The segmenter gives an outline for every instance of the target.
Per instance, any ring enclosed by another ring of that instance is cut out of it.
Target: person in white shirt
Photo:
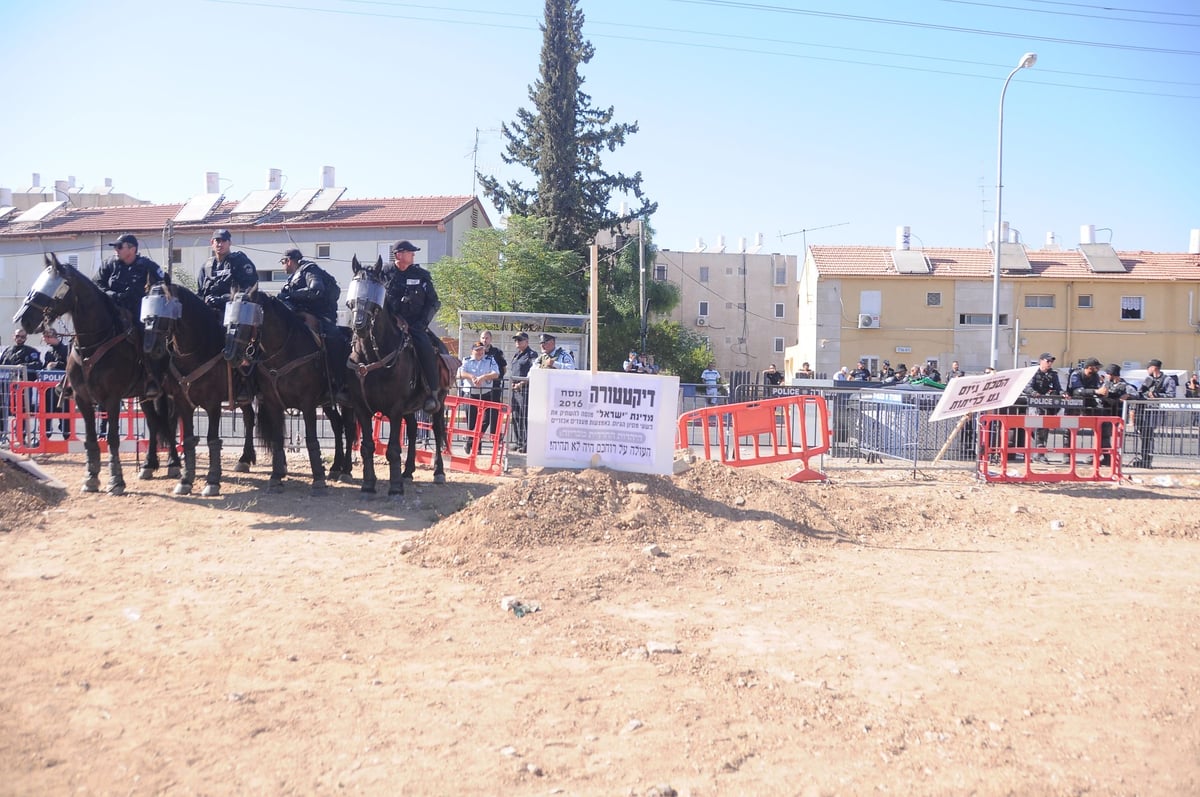
[[[705,387],[705,393],[708,405],[717,405],[719,398],[719,387],[721,383],[721,374],[715,367],[715,362],[710,362],[707,368],[701,373],[700,377]]]
[[[473,345],[470,358],[463,361],[456,375],[461,394],[466,397],[481,400],[488,400],[494,381],[500,377],[499,367],[494,359],[486,355],[487,345],[480,340]],[[479,407],[473,403],[466,406],[468,428],[475,431],[478,418]],[[469,439],[465,445],[465,450],[468,455],[473,454],[473,442]]]

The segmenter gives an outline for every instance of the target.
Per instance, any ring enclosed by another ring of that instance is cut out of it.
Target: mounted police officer
[[[243,252],[231,250],[231,232],[223,227],[212,234],[211,245],[214,255],[202,269],[200,274],[198,294],[205,304],[216,312],[223,323],[224,310],[234,292],[245,292],[257,286],[258,281],[257,270],[251,260]],[[251,371],[239,372],[245,377],[239,382],[235,403],[247,405],[253,398],[254,390]]]
[[[93,281],[118,305],[128,312],[138,327],[142,326],[140,317],[141,303],[149,286],[165,281],[165,276],[160,266],[150,259],[140,255],[137,237],[131,234],[123,234],[107,245],[115,250],[114,255],[101,266]],[[154,399],[161,395],[160,362],[146,358],[146,371],[145,398]]]
[[[1141,453],[1139,458],[1132,463],[1133,467],[1151,468],[1152,464],[1155,431],[1161,417],[1158,409],[1147,403],[1140,403],[1136,406],[1135,425],[1141,440]],[[1175,398],[1177,394],[1177,379],[1162,372],[1162,361],[1158,359],[1150,359],[1147,365],[1147,375],[1138,387],[1138,398],[1144,401],[1167,398]]]
[[[243,292],[254,288],[258,282],[258,275],[255,265],[243,252],[231,250],[231,232],[223,228],[215,231],[210,242],[214,255],[201,271],[198,294],[209,307],[222,314],[233,292]]]
[[[335,279],[312,260],[304,258],[300,250],[292,248],[286,251],[279,261],[288,275],[288,280],[278,293],[279,298],[295,312],[310,314],[318,320],[327,359],[327,371],[331,384],[331,395],[335,402],[346,402],[350,398],[344,392],[344,379],[350,352],[349,340],[336,325],[337,313],[337,302],[340,295],[340,288]]]
[[[1054,369],[1055,356],[1047,351],[1040,355],[1038,368],[1023,391],[1026,397],[1061,397],[1066,395],[1062,387],[1058,371]],[[1034,430],[1035,448],[1045,449],[1048,443],[1049,429],[1039,428]],[[1028,407],[1027,414],[1034,415],[1058,415],[1059,409],[1040,407]],[[1034,455],[1034,461],[1044,463],[1048,462],[1045,454],[1040,452]]]
[[[403,318],[407,325],[428,391],[423,408],[426,413],[436,412],[440,406],[436,397],[439,387],[436,355],[428,328],[441,305],[431,275],[425,268],[414,264],[414,253],[421,249],[405,239],[395,244],[393,255],[394,261],[382,271],[386,289],[388,310],[394,317]]]

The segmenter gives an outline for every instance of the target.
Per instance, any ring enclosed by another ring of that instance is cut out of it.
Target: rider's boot
[[[350,353],[350,346],[338,329],[326,337],[327,365],[332,398],[335,404],[346,405],[352,401],[345,383],[346,379],[347,365]]]
[[[428,392],[423,405],[423,411],[431,414],[437,412],[440,406],[436,396],[439,390],[439,384],[436,355],[432,346],[418,346],[418,356]]]

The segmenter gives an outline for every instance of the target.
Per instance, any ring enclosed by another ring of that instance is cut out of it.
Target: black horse
[[[206,497],[219,496],[222,471],[220,427],[223,401],[231,397],[231,369],[224,357],[225,331],[217,315],[196,295],[182,286],[164,284],[153,287],[143,303],[142,315],[145,326],[144,353],[169,356],[168,379],[164,380],[164,387],[176,402],[183,428],[183,470],[174,491],[176,495],[191,495],[196,469],[195,409],[202,408],[208,417],[207,443],[209,456],[209,466],[202,495]],[[239,463],[246,471],[255,460],[253,441],[256,414],[249,403],[242,406],[245,431],[243,450]]]
[[[298,409],[304,419],[306,444],[315,492],[326,487],[326,475],[317,435],[316,407],[328,405],[325,409],[341,445],[344,440],[345,470],[349,469],[350,436],[356,433],[347,415],[332,405],[325,352],[319,339],[302,318],[276,297],[255,288],[247,292],[236,294],[227,306],[225,316],[226,336],[224,358],[240,367],[251,366],[256,386],[259,437],[270,447],[273,456],[269,489],[279,489],[287,473],[286,455],[284,450],[286,409]]]
[[[421,408],[427,391],[419,378],[421,371],[412,341],[402,320],[394,320],[385,305],[385,287],[382,281],[382,257],[370,268],[364,268],[355,256],[352,260],[353,276],[348,300],[353,332],[348,387],[363,434],[360,448],[363,462],[362,492],[374,493],[376,489],[374,461],[375,442],[371,432],[374,413],[380,413],[389,420],[390,432],[386,455],[389,465],[389,496],[404,495],[403,478],[412,478],[415,468],[415,452],[418,426],[416,414]],[[440,365],[440,382],[435,396],[440,408],[431,415],[435,440],[434,483],[445,483],[443,453],[447,448],[447,433],[443,404],[458,364],[458,359],[444,353]],[[406,430],[407,456],[403,472],[399,467],[401,456],[399,433],[402,419]]]
[[[117,496],[124,492],[125,484],[119,453],[121,428],[118,419],[122,400],[127,397],[140,397],[146,385],[142,354],[142,330],[113,301],[104,291],[70,264],[62,264],[54,253],[45,256],[46,267],[34,284],[14,319],[27,333],[48,326],[61,316],[70,315],[76,333],[66,367],[68,381],[85,426],[86,475],[83,492],[99,492],[100,453],[96,425],[96,409],[104,411],[109,419],[107,434],[110,476],[106,491]],[[150,478],[158,467],[158,440],[169,442],[168,472],[171,477],[179,476],[179,463],[174,434],[174,423],[165,397],[157,402],[141,399],[141,408],[147,423],[148,452],[139,477]]]

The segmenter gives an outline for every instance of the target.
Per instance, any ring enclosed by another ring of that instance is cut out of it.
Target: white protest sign
[[[609,372],[572,371],[536,368],[530,371],[529,393],[528,465],[575,468],[602,466],[617,470],[664,475],[672,474],[679,388],[679,377]]]
[[[930,422],[959,416],[972,412],[980,412],[1010,406],[1015,402],[1039,367],[1035,365],[1024,368],[1001,371],[989,374],[955,377],[948,384],[930,418]]]

